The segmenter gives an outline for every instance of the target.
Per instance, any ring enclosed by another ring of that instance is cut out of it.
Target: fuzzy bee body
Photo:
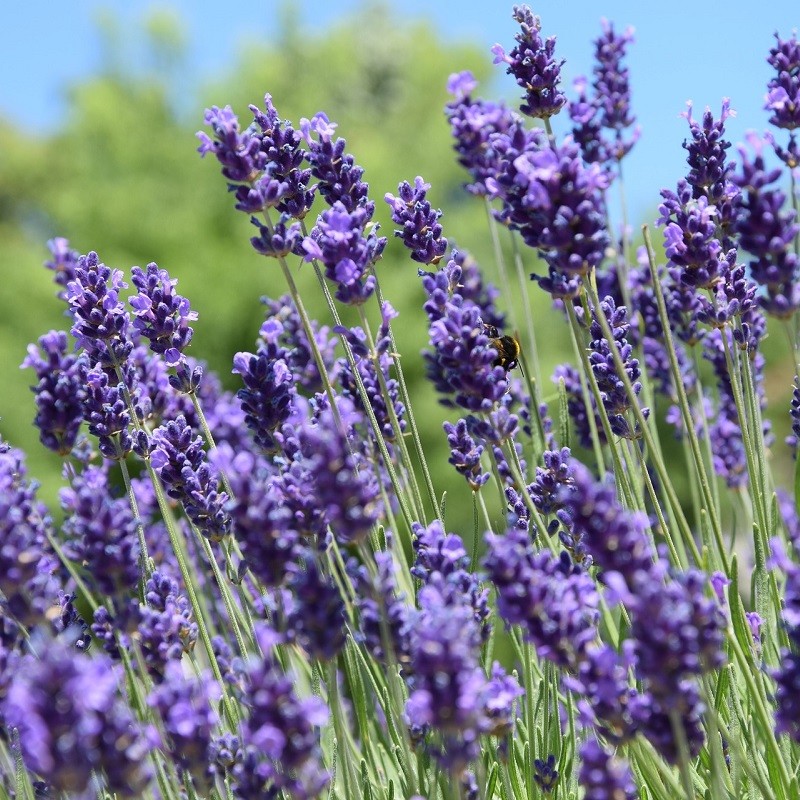
[[[489,337],[491,345],[494,347],[498,354],[492,366],[501,366],[507,371],[519,367],[522,373],[522,369],[519,361],[520,349],[520,345],[517,339],[510,335],[501,335],[496,326],[484,324],[484,332]]]

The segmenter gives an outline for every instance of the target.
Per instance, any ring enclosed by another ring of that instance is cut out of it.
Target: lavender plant
[[[638,138],[624,57],[634,38],[603,22],[591,87],[582,79],[572,101],[563,90],[555,40],[527,6],[518,6],[516,46],[492,50],[522,90],[519,111],[472,96],[477,84],[468,72],[449,77],[446,113],[469,193],[488,205],[491,237],[516,247],[528,330],[521,343],[506,329],[515,306],[447,236],[447,216],[427,198],[433,188],[419,176],[384,194],[399,242],[380,235],[366,173],[323,111],[294,125],[280,117],[269,93],[244,125],[230,107],[207,109],[198,152],[216,157],[234,202],[255,227],[253,252],[270,259],[264,317],[253,352],[230,354],[239,390],[232,396],[188,351],[198,317],[167,270],[153,263],[126,274],[56,238],[47,264],[73,327],[44,334],[22,362],[35,373],[35,422],[43,445],[65,459],[57,522],[40,501],[21,452],[0,441],[0,793],[18,798],[296,798],[481,800],[799,797],[800,527],[796,499],[782,493],[771,463],[800,436],[800,388],[794,379],[789,443],[775,442],[763,417],[767,400],[762,342],[771,326],[785,326],[796,364],[799,226],[782,185],[796,153],[798,44],[776,37],[767,102],[771,125],[790,132],[786,146],[767,135],[737,168],[727,157],[729,103],[688,122],[686,178],[662,193],[663,257],[654,249],[648,225],[637,254],[625,226],[610,218],[605,194]],[[439,426],[463,493],[444,499],[429,468],[404,367],[417,358],[449,418]],[[389,246],[406,247],[425,298],[415,318],[404,320],[382,293],[380,258]],[[541,382],[530,297],[549,293],[575,357]],[[329,316],[312,320],[295,277],[300,267],[312,271]],[[429,342],[422,355],[397,353],[396,324],[425,325]],[[447,512],[452,503],[472,502],[473,530],[451,531]],[[509,285],[501,246],[496,267]]]

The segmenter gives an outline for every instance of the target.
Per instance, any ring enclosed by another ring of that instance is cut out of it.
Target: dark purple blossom
[[[480,308],[457,292],[463,270],[454,259],[436,273],[420,273],[428,299],[423,305],[430,321],[429,333],[432,349],[424,353],[429,378],[443,395],[439,402],[449,407],[459,406],[470,411],[487,411],[503,397],[508,387],[505,370],[500,366],[495,366],[497,352],[485,331]]]
[[[273,657],[272,651],[276,636],[264,628],[258,632],[264,659],[254,659],[247,667],[247,693],[249,713],[241,728],[243,760],[234,766],[234,795],[243,800],[255,800],[276,795],[281,790],[293,800],[311,800],[322,791],[331,778],[323,768],[318,729],[328,721],[328,708],[317,695],[300,699],[295,691],[293,678],[281,671]]]
[[[228,507],[232,522],[232,531],[241,546],[247,565],[262,584],[269,588],[283,584],[288,576],[288,565],[295,560],[298,554],[299,536],[293,525],[292,513],[282,489],[283,484],[278,476],[269,474],[251,453],[241,452],[234,455],[231,451],[222,461],[219,448],[214,456],[214,464],[228,474],[238,476],[234,489],[235,497]]]
[[[409,723],[417,728],[431,727],[441,739],[431,747],[435,756],[454,776],[460,776],[468,763],[478,755],[480,737],[491,725],[486,713],[487,694],[496,697],[496,690],[489,690],[487,678],[479,665],[480,633],[470,606],[443,586],[441,576],[437,576],[420,590],[418,597],[420,611],[411,633],[411,666],[414,676],[414,687],[406,704],[406,713]]]
[[[561,293],[561,288],[576,292],[582,278],[602,261],[608,244],[604,192],[608,185],[608,177],[598,164],[584,165],[578,147],[569,136],[561,145],[543,147],[536,141],[512,161],[515,174],[512,184],[501,174],[493,186],[495,195],[504,203],[499,218],[513,229],[518,230],[526,244],[537,249],[550,269],[549,278],[538,278],[538,284],[555,296],[572,296]]]
[[[565,686],[582,696],[579,706],[581,713],[607,740],[618,743],[630,740],[637,731],[639,720],[648,702],[629,684],[629,676],[636,663],[634,644],[630,639],[622,643],[619,653],[608,644],[594,644],[587,649],[586,657],[574,675],[565,676],[564,681]]]
[[[557,516],[581,541],[603,572],[615,572],[621,574],[631,589],[639,574],[649,574],[656,556],[647,533],[648,520],[645,513],[623,509],[617,500],[613,486],[607,483],[598,483],[584,465],[575,460],[571,465],[573,484],[562,487],[559,500],[563,505]]]
[[[167,271],[158,267],[155,263],[149,263],[145,271],[138,267],[133,267],[131,271],[131,279],[138,292],[129,302],[134,311],[134,328],[145,338],[149,340],[152,351],[162,355],[169,366],[175,366],[183,360],[183,352],[192,340],[193,330],[188,323],[197,319],[197,312],[191,310],[188,299],[173,292],[178,279],[172,279]]]
[[[219,490],[216,470],[207,461],[200,437],[195,434],[182,415],[173,421],[169,421],[154,431],[152,437],[153,448],[150,455],[152,464],[162,481],[169,496],[181,502],[189,519],[204,536],[215,542],[221,541],[230,529],[231,519],[225,508],[227,493]]]
[[[66,298],[73,321],[71,332],[75,338],[78,346],[86,351],[93,361],[99,361],[106,368],[112,368],[125,361],[134,346],[130,340],[131,318],[119,296],[120,290],[127,288],[128,284],[124,282],[121,270],[109,268],[100,262],[96,252],[92,252],[80,257],[74,267],[73,278],[66,284]]]
[[[586,405],[579,371],[569,363],[557,366],[551,379],[558,387],[562,381],[567,400],[567,407],[568,413],[571,418],[581,446],[588,449],[592,447],[593,441],[593,432]],[[594,430],[600,443],[604,444],[606,440],[605,435],[599,415],[594,395],[589,393],[589,403],[594,421]]]
[[[70,248],[68,239],[61,237],[57,237],[47,242],[47,246],[51,253],[51,260],[45,261],[44,266],[54,272],[54,280],[62,289],[57,296],[61,299],[66,299],[66,292],[62,290],[67,286],[68,282],[74,279],[74,273],[75,267],[80,257],[80,253]]]
[[[784,40],[776,33],[776,44],[771,50],[767,60],[777,74],[769,80],[765,109],[771,112],[769,123],[778,128],[788,130],[793,133],[796,128],[800,127],[800,45],[795,31],[790,38]]]
[[[266,166],[266,155],[261,150],[260,139],[251,128],[241,131],[238,119],[229,105],[221,108],[213,106],[205,111],[204,120],[205,124],[211,127],[215,137],[213,141],[205,132],[199,132],[195,135],[201,141],[197,150],[203,157],[208,153],[213,153],[222,166],[222,174],[229,180],[240,183],[253,181]]]
[[[462,538],[456,534],[447,533],[439,520],[435,520],[426,527],[418,523],[412,523],[413,542],[415,558],[410,574],[426,583],[442,578],[442,583],[438,586],[441,592],[454,594],[472,607],[474,620],[478,624],[482,641],[486,641],[491,631],[489,622],[490,612],[488,601],[488,589],[482,589],[477,575],[470,571],[470,557],[466,550]]]
[[[555,755],[549,754],[546,760],[534,758],[534,781],[543,794],[549,794],[553,791],[558,782],[559,776],[559,772],[555,769],[556,765],[556,759]]]
[[[56,563],[47,540],[48,534],[53,535],[52,521],[45,506],[37,499],[38,484],[28,479],[22,451],[9,449],[0,449],[0,593],[6,597],[7,608],[21,624],[34,625],[54,602],[56,590],[50,576],[55,572]]]
[[[76,649],[80,651],[87,651],[91,643],[91,637],[88,624],[81,616],[75,604],[77,596],[75,592],[68,594],[59,588],[58,593],[58,604],[60,608],[60,614],[53,622],[53,627],[58,634],[65,634],[65,638],[73,643]]]
[[[632,429],[626,417],[626,413],[630,407],[630,400],[624,384],[617,371],[611,349],[615,347],[625,367],[625,372],[632,386],[634,394],[638,395],[641,390],[639,363],[632,355],[632,348],[626,337],[630,326],[626,320],[627,313],[624,306],[616,307],[611,297],[605,297],[600,304],[601,311],[605,316],[613,335],[613,346],[605,337],[595,312],[590,327],[592,339],[590,343],[589,362],[596,381],[602,402],[607,414],[612,432],[618,436],[630,439],[637,438],[641,433],[637,426]],[[642,413],[646,419],[649,415],[649,409],[643,408]]]
[[[247,425],[253,433],[256,444],[267,454],[273,454],[281,450],[280,437],[276,435],[292,413],[296,390],[292,373],[284,359],[273,359],[263,350],[256,354],[241,351],[235,355],[233,361],[233,373],[241,376],[245,386],[236,393],[241,403]]]
[[[464,476],[472,490],[476,491],[490,479],[490,473],[481,471],[481,457],[484,448],[482,444],[477,443],[468,432],[466,419],[459,419],[455,426],[447,421],[443,425],[451,451],[448,461],[455,467],[456,471]]]
[[[768,313],[781,318],[789,318],[800,305],[800,287],[798,283],[798,261],[792,245],[800,229],[794,210],[786,207],[786,197],[781,190],[771,186],[780,178],[780,169],[768,170],[763,155],[763,141],[753,134],[748,141],[756,153],[752,161],[744,147],[740,148],[742,166],[733,178],[742,192],[735,227],[742,248],[755,257],[749,264],[750,274],[755,282],[765,289],[766,295],[761,298],[762,306]]]
[[[558,113],[566,102],[566,98],[559,88],[564,60],[556,61],[555,54],[556,37],[550,37],[543,41],[541,34],[541,24],[539,18],[534,16],[527,5],[513,7],[513,17],[520,25],[520,32],[514,36],[517,44],[507,55],[499,43],[493,46],[492,51],[495,56],[494,63],[507,63],[507,72],[513,76],[518,84],[525,92],[525,98],[519,109],[525,114],[534,118],[546,119]]]
[[[528,491],[535,506],[539,512],[545,515],[553,514],[562,507],[562,487],[572,484],[571,467],[571,450],[565,447],[558,450],[546,450],[542,455],[544,467],[536,467],[535,479],[528,487]]]
[[[17,727],[25,765],[46,780],[53,790],[76,795],[86,790],[94,774],[100,776],[106,790],[124,797],[141,797],[151,778],[147,757],[154,743],[150,735],[142,731],[119,693],[120,674],[107,656],[99,653],[90,658],[65,642],[55,640],[37,648],[40,659],[28,654],[19,663],[3,704],[3,715],[9,727]]]
[[[498,592],[498,611],[508,625],[521,625],[525,639],[535,645],[539,656],[573,671],[585,657],[586,648],[597,636],[599,597],[593,580],[587,573],[575,567],[564,552],[559,559],[547,551],[535,552],[525,531],[511,529],[504,535],[486,534],[488,550],[483,563]]]
[[[146,664],[152,676],[159,681],[163,678],[168,664],[174,661],[180,662],[182,655],[193,651],[198,635],[198,627],[194,619],[188,598],[180,590],[178,583],[166,574],[155,570],[145,585],[145,596],[146,604],[139,604],[137,627],[135,633]]]
[[[438,264],[447,249],[447,239],[442,236],[442,226],[438,221],[442,214],[441,210],[434,210],[425,196],[431,184],[427,184],[417,175],[413,189],[406,180],[398,185],[398,197],[386,192],[385,200],[392,210],[392,221],[402,226],[402,230],[395,230],[395,235],[402,238],[404,244],[411,252],[412,260],[425,264]]]
[[[324,407],[315,425],[311,422],[302,425],[298,431],[303,467],[308,480],[304,490],[313,504],[324,514],[334,536],[341,545],[357,542],[367,536],[373,525],[380,519],[383,507],[377,479],[372,466],[362,457],[352,450],[344,432],[340,430],[329,407]],[[361,418],[346,398],[338,398],[337,402],[342,418]]]
[[[387,393],[400,433],[406,430],[405,407],[401,401],[398,381],[390,376],[392,358],[389,354],[391,343],[389,332],[390,320],[398,315],[389,303],[385,302],[382,307],[382,322],[380,334],[373,351],[368,346],[366,334],[360,327],[349,328],[338,327],[334,330],[348,341],[360,379],[384,439],[389,442],[395,442],[397,433],[386,399]],[[337,368],[344,395],[350,398],[357,409],[366,412],[353,370],[348,359],[343,358],[338,360]],[[381,384],[381,378],[386,391]]]
[[[381,256],[387,239],[376,234],[377,225],[367,229],[369,216],[365,208],[359,206],[350,211],[341,203],[337,202],[318,217],[317,224],[303,242],[306,261],[318,260],[325,268],[326,277],[337,285],[335,296],[340,302],[350,305],[362,305],[375,291],[375,277],[370,273]]]
[[[316,187],[307,188],[312,170],[301,168],[306,156],[305,152],[301,149],[302,137],[289,122],[279,119],[270,94],[266,94],[264,99],[265,113],[254,105],[249,106],[254,115],[253,129],[257,129],[257,134],[260,138],[259,147],[265,159],[265,174],[261,179],[266,182],[276,182],[282,186],[276,208],[278,212],[289,218],[303,219],[312,205]],[[259,200],[251,204],[247,210],[260,212],[266,205],[258,207]],[[237,187],[237,200],[247,194],[247,187]],[[268,197],[271,193],[267,186],[256,190],[258,194]]]
[[[297,222],[287,226],[287,218],[283,217],[276,223],[266,225],[253,216],[250,221],[259,229],[259,235],[250,239],[253,248],[262,255],[275,258],[284,258],[291,253],[298,255],[305,255],[302,247],[303,237],[301,225]]]
[[[136,531],[136,522],[127,499],[123,497],[114,499],[106,471],[97,467],[88,467],[81,473],[74,476],[71,487],[60,490],[60,503],[65,516],[63,527],[69,541],[70,556],[78,563],[85,565],[92,580],[104,595],[112,597],[127,595],[136,585],[139,579],[139,544]]]
[[[776,538],[770,542],[773,555],[772,563],[786,576],[785,593],[781,617],[790,646],[782,649],[780,666],[771,672],[776,684],[776,723],[778,732],[787,733],[796,741],[800,741],[800,648],[800,568],[787,554],[780,540]],[[785,521],[790,525],[793,556],[797,557],[797,541],[791,534],[797,532],[797,515],[793,502],[785,498],[780,505]]]
[[[314,393],[322,389],[321,378],[304,328],[299,314],[290,296],[285,294],[276,300],[262,298],[268,310],[267,318],[260,331],[261,338],[265,341],[274,341],[286,351],[284,357],[295,379],[296,384],[308,392]],[[334,371],[334,352],[338,339],[332,336],[330,328],[310,319],[312,333],[329,374]],[[276,321],[281,327],[275,326]]]
[[[495,327],[500,331],[504,330],[506,325],[506,315],[497,308],[496,302],[500,295],[500,291],[492,283],[485,281],[480,267],[474,257],[464,250],[452,250],[452,260],[461,270],[458,278],[457,293],[465,300],[473,303],[480,308],[482,322],[486,325]]]
[[[448,92],[454,96],[453,101],[445,106],[445,111],[455,143],[454,147],[458,155],[458,162],[470,172],[473,182],[466,187],[469,192],[476,195],[488,195],[486,181],[498,171],[501,155],[507,148],[506,135],[512,127],[520,127],[521,119],[504,105],[478,99],[473,100],[471,94],[477,84],[470,71],[452,74],[447,83]]]
[[[292,596],[292,606],[288,615],[287,628],[292,640],[302,647],[311,658],[326,661],[333,659],[345,645],[345,607],[340,591],[330,576],[324,574],[313,555],[308,556],[288,565],[289,578],[288,587]]]
[[[96,365],[93,369],[84,369],[82,375],[84,383],[83,416],[88,424],[89,432],[98,437],[99,451],[107,458],[113,460],[121,460],[134,448],[134,439],[131,432],[131,417],[125,395],[124,384],[114,382],[109,378],[109,374]]]
[[[166,739],[163,744],[163,750],[173,761],[176,767],[190,776],[196,791],[206,794],[210,788],[207,778],[211,740],[218,718],[215,708],[221,694],[220,689],[208,673],[188,676],[178,662],[171,662],[167,667],[164,681],[155,688],[148,698],[148,704],[157,711],[163,723]]]
[[[352,155],[345,153],[346,140],[341,138],[332,140],[337,124],[330,122],[325,114],[320,112],[311,119],[301,119],[300,124],[302,135],[309,147],[307,158],[311,166],[312,175],[318,179],[317,189],[328,204],[333,207],[339,203],[346,212],[352,213],[359,209],[363,209],[366,220],[370,220],[374,212],[374,203],[368,199],[369,185],[362,180],[364,169],[356,164]]]
[[[75,444],[83,418],[83,404],[85,389],[81,372],[84,361],[82,357],[67,353],[67,335],[63,332],[51,331],[39,338],[39,346],[29,345],[28,354],[20,367],[35,369],[38,382],[33,389],[37,411],[34,423],[40,431],[40,440],[44,446],[63,456],[70,453]]]
[[[382,666],[390,663],[386,652],[387,646],[391,649],[392,660],[407,669],[410,662],[410,636],[416,613],[396,587],[394,559],[389,551],[378,551],[374,554],[376,570],[373,576],[365,566],[349,565],[357,589],[356,598],[360,623],[359,635],[368,650]]]
[[[602,747],[595,738],[591,737],[581,746],[580,753],[581,763],[579,773],[579,783],[583,787],[585,800],[636,800],[638,794],[631,771],[627,763]]]

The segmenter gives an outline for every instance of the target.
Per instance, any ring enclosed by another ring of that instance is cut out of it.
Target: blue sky
[[[798,0],[772,0],[758,4],[748,0],[733,0],[727,3],[677,2],[656,4],[630,0],[541,0],[531,6],[541,18],[545,34],[558,36],[557,53],[566,60],[565,75],[568,90],[575,75],[591,73],[592,41],[599,33],[601,16],[610,19],[620,28],[632,24],[637,34],[629,56],[634,108],[643,136],[626,163],[626,181],[633,222],[652,216],[661,186],[672,186],[685,170],[682,143],[688,127],[679,115],[690,98],[698,115],[708,105],[717,113],[723,97],[728,96],[738,116],[727,124],[731,140],[736,144],[748,129],[765,130],[768,117],[761,107],[770,70],[765,60],[776,30],[786,38],[800,23]],[[6,33],[0,58],[0,115],[36,134],[53,128],[65,111],[64,88],[97,69],[102,59],[96,20],[102,8],[117,14],[124,25],[144,16],[156,4],[131,0],[51,2],[0,2],[0,29]],[[160,4],[174,9],[186,23],[191,68],[200,80],[230,66],[237,48],[244,40],[273,38],[279,0],[208,2],[171,0]],[[446,40],[470,38],[487,51],[497,41],[510,49],[516,28],[510,14],[513,3],[495,0],[389,0],[396,15],[429,18]],[[360,6],[359,0],[299,0],[295,4],[305,25],[318,30]],[[499,69],[495,85],[481,88],[486,95],[514,98],[515,88]]]

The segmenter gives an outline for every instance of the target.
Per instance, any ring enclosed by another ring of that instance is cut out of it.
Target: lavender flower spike
[[[36,400],[37,412],[34,422],[40,432],[40,441],[49,449],[62,455],[70,453],[76,441],[83,418],[83,403],[86,392],[81,372],[84,367],[84,358],[67,353],[67,335],[63,332],[51,331],[38,339],[41,350],[34,345],[28,345],[28,355],[20,366],[34,368],[39,382],[33,389]]]
[[[132,282],[140,292],[129,301],[134,310],[134,328],[150,341],[152,351],[163,355],[168,366],[175,366],[183,360],[183,350],[190,344],[194,330],[187,324],[197,319],[197,312],[191,310],[187,299],[173,292],[178,279],[171,279],[167,271],[159,268],[154,262],[146,266],[146,272],[139,267],[133,267],[131,271]]]
[[[399,198],[387,192],[384,199],[392,209],[392,220],[402,226],[402,230],[396,230],[395,235],[402,238],[405,245],[412,253],[412,260],[425,264],[438,264],[447,249],[447,239],[442,236],[442,227],[437,220],[441,217],[442,211],[432,209],[430,202],[426,200],[426,193],[430,186],[417,175],[413,189],[407,180],[398,185]]]
[[[546,119],[558,113],[566,102],[566,97],[558,87],[561,77],[561,71],[564,61],[557,61],[554,56],[556,40],[553,36],[543,41],[540,33],[541,25],[539,18],[534,16],[527,5],[513,7],[513,18],[520,24],[521,32],[515,35],[516,45],[507,55],[499,43],[493,46],[492,51],[495,56],[494,63],[506,63],[508,72],[525,91],[526,95],[520,109],[525,114],[532,117]]]

